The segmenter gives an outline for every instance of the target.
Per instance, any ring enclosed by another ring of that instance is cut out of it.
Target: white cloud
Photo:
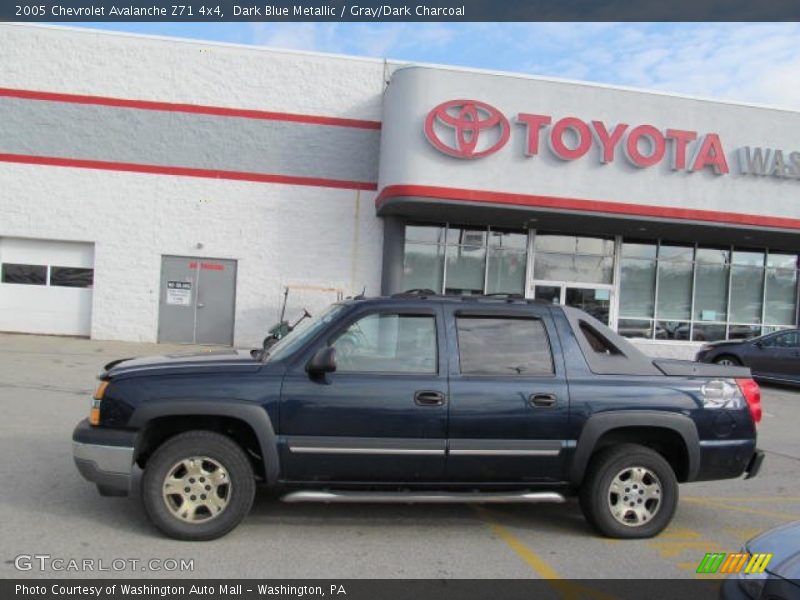
[[[542,23],[256,23],[251,26],[248,42],[262,45],[477,67],[593,81],[702,96],[760,103],[800,109],[800,24],[776,23],[714,24]]]
[[[381,58],[396,56],[404,53],[409,49],[425,49],[440,48],[450,43],[456,35],[456,29],[452,25],[440,23],[349,23],[345,24],[329,23],[265,23],[261,22],[252,24],[249,42],[261,45],[284,48],[362,55]]]
[[[739,24],[657,25],[649,26],[619,24],[586,36],[584,31],[571,36],[559,34],[557,38],[563,46],[561,57],[545,56],[530,62],[527,71],[556,76],[580,78],[644,88],[790,107],[800,109],[800,55],[798,51],[800,36],[800,24]],[[569,32],[569,24],[558,25]]]

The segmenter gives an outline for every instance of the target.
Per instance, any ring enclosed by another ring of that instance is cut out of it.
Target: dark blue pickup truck
[[[609,328],[579,310],[515,298],[463,297],[410,294],[384,298],[354,299],[335,304],[264,352],[226,351],[113,361],[102,373],[89,418],[77,425],[72,438],[77,469],[105,495],[127,495],[135,467],[143,469],[140,489],[148,515],[165,534],[179,539],[214,539],[232,530],[249,512],[257,483],[280,489],[286,502],[561,502],[576,494],[587,520],[603,535],[624,538],[656,536],[671,521],[678,499],[678,482],[756,476],[764,456],[756,447],[756,422],[761,419],[760,393],[747,368],[648,358]]]

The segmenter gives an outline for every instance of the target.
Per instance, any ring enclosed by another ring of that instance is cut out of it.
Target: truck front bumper
[[[73,433],[73,456],[77,469],[85,479],[96,484],[101,495],[123,496],[129,494],[136,432],[93,427],[86,419],[78,423]]]

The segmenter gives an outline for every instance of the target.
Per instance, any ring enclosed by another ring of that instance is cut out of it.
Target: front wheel
[[[602,450],[590,463],[588,475],[580,490],[580,504],[587,521],[604,535],[615,538],[645,538],[657,535],[670,523],[676,509],[678,497],[678,483],[673,469],[661,455],[649,448],[634,444],[625,444]]]
[[[713,362],[718,365],[725,366],[741,366],[742,364],[740,360],[733,356],[729,355],[723,355],[713,360]]]
[[[180,434],[170,439],[158,448],[146,465],[142,486],[143,504],[150,519],[165,535],[182,540],[209,540],[223,536],[236,527],[249,511],[255,494],[255,480],[251,464],[242,449],[230,438],[212,431],[197,430]]]

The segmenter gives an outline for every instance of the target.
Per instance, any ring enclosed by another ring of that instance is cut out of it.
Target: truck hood
[[[113,378],[125,375],[187,372],[194,373],[222,370],[231,371],[256,371],[262,366],[261,362],[251,357],[249,350],[226,349],[222,350],[176,353],[150,357],[120,359],[108,363],[101,374],[101,378]]]

